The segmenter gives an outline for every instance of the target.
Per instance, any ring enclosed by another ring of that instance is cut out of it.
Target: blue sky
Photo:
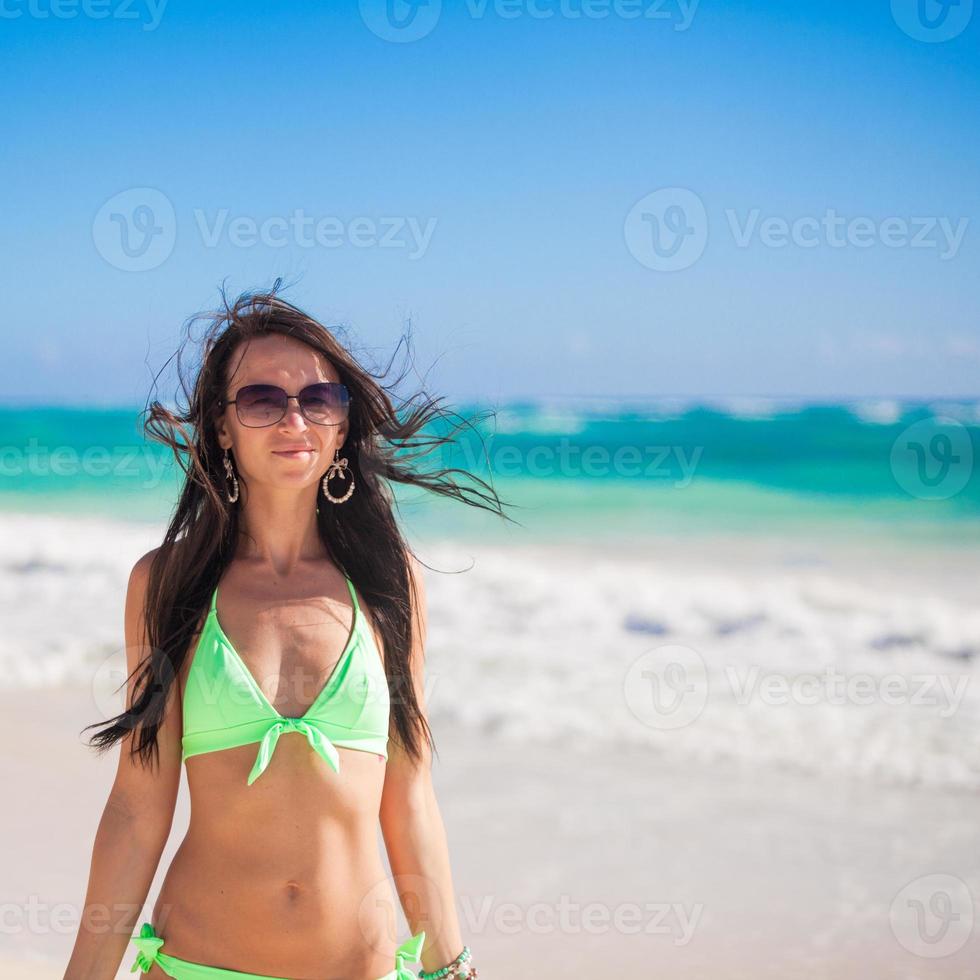
[[[973,396],[980,376],[980,16],[968,0],[945,12],[932,0],[922,9],[945,27],[916,29],[919,0],[734,2],[730,0],[463,0],[394,11],[425,36],[401,42],[377,36],[383,5],[133,0],[3,0],[0,33],[5,132],[0,168],[5,207],[0,259],[5,278],[8,356],[0,362],[3,402],[143,404],[152,375],[171,355],[186,317],[215,303],[223,281],[231,294],[284,277],[295,284],[284,295],[328,323],[349,324],[358,348],[384,365],[410,318],[419,366],[430,386],[455,398],[499,400],[540,396]]]

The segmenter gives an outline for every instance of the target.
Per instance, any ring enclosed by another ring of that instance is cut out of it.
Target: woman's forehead
[[[253,338],[243,344],[242,349],[234,354],[231,361],[233,371],[228,383],[238,385],[257,383],[313,383],[317,381],[340,381],[339,373],[330,361],[320,352],[300,341],[281,335],[268,335],[261,337]]]

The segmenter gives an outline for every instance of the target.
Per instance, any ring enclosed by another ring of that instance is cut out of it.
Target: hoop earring
[[[235,503],[239,498],[239,484],[232,465],[229,453],[229,449],[225,448],[223,462],[226,475],[226,483],[230,481],[233,489],[229,492],[226,485],[226,499],[231,503]]]
[[[354,490],[355,484],[354,479],[349,467],[347,458],[339,459],[339,448],[335,453],[334,461],[321,481],[322,490],[326,498],[334,504],[342,504],[350,498]],[[329,480],[334,477],[343,477],[349,473],[350,477],[350,485],[342,497],[335,497],[330,494],[328,487]]]

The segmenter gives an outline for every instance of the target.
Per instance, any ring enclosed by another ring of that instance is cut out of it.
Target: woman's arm
[[[380,813],[381,826],[394,882],[412,934],[426,928],[426,939],[421,959],[424,970],[431,971],[451,962],[463,948],[454,895],[446,835],[431,779],[431,751],[423,741],[423,759],[416,765],[394,741],[387,763]],[[416,698],[424,716],[426,711],[423,688],[424,649],[426,626],[426,604],[422,570],[413,556],[411,567],[416,586],[417,603],[413,611],[413,640],[411,652],[411,675]]]
[[[78,935],[63,980],[111,980],[115,977],[143,906],[171,828],[180,777],[181,751],[180,744],[181,718],[179,693],[173,690],[158,735],[160,768],[145,768],[129,758],[131,734],[121,739],[117,772],[96,833],[84,906],[81,911]],[[142,613],[148,575],[154,552],[150,552],[136,563],[129,578],[125,608],[125,639],[128,670],[131,674],[148,650]],[[127,687],[127,706],[133,702],[133,677]]]

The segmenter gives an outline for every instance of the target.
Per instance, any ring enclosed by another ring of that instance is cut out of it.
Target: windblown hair
[[[149,571],[143,615],[148,654],[136,667],[131,701],[120,715],[81,729],[100,728],[88,743],[101,754],[132,732],[130,754],[146,765],[158,760],[157,735],[168,699],[202,618],[240,537],[240,506],[226,501],[226,480],[216,430],[233,356],[251,339],[276,333],[296,339],[320,352],[336,369],[351,395],[348,436],[343,447],[357,490],[343,505],[332,505],[318,489],[317,531],[329,554],[367,600],[383,642],[395,737],[412,759],[420,759],[422,737],[433,747],[432,735],[415,697],[409,666],[415,598],[408,547],[395,519],[392,483],[410,484],[493,512],[512,522],[492,485],[463,469],[430,467],[423,470],[417,462],[452,441],[456,434],[473,423],[440,406],[443,399],[420,392],[403,403],[405,410],[400,417],[390,397],[405,375],[383,386],[393,363],[377,376],[364,369],[326,327],[279,296],[281,278],[268,291],[244,292],[230,305],[222,287],[222,308],[193,316],[187,323],[187,340],[196,321],[205,321],[202,358],[191,383],[185,375],[182,344],[174,355],[187,409],[172,411],[154,399],[142,426],[148,438],[169,446],[184,474],[179,501]],[[474,485],[452,479],[459,473]]]

